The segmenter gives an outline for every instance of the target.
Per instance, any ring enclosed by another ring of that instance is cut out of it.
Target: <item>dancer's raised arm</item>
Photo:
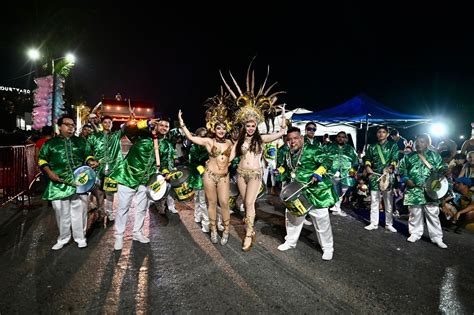
[[[198,145],[205,146],[209,146],[209,148],[212,144],[212,140],[208,138],[204,138],[196,136],[195,136],[189,131],[184,122],[182,116],[182,112],[183,111],[179,110],[178,115],[179,125],[185,134],[186,138]]]

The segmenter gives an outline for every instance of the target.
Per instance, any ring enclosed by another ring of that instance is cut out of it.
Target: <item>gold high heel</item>
[[[247,225],[247,229],[246,236],[244,237],[242,250],[246,252],[250,251],[250,250],[256,239],[256,234],[253,228],[255,227],[253,225],[254,221],[254,217],[247,217],[246,216],[245,221]]]
[[[224,231],[222,235],[221,241],[221,245],[223,245],[227,244],[229,236],[230,230],[229,232],[230,224],[230,219],[227,220],[223,222],[224,227]]]

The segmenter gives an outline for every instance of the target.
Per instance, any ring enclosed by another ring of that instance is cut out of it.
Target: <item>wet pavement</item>
[[[446,250],[438,248],[426,237],[414,244],[407,242],[406,218],[396,220],[397,233],[386,232],[382,227],[372,232],[364,230],[368,211],[350,212],[348,217],[331,216],[335,245],[334,259],[328,262],[321,260],[321,252],[312,226],[305,227],[296,248],[285,252],[278,251],[277,246],[283,242],[285,232],[282,206],[276,197],[268,196],[258,202],[256,227],[257,231],[257,242],[250,252],[241,252],[241,240],[245,234],[240,213],[232,215],[231,236],[227,245],[211,244],[208,237],[194,221],[192,203],[177,203],[178,214],[149,212],[145,224],[145,233],[151,240],[150,245],[131,241],[133,215],[130,216],[123,251],[113,251],[114,239],[113,224],[104,229],[100,225],[96,225],[88,239],[88,247],[80,250],[73,241],[59,251],[50,250],[58,235],[53,210],[33,199],[33,206],[25,210],[19,210],[12,206],[0,210],[0,314],[23,313],[126,313],[284,313],[445,313],[474,314],[474,235],[465,231],[460,234],[445,230],[444,242],[450,247]]]

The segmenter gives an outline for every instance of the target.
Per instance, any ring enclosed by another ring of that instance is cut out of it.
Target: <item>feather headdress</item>
[[[250,71],[255,56],[251,62],[247,70],[246,83],[246,90],[244,93],[229,70],[229,73],[232,80],[238,93],[235,93],[224,78],[222,72],[220,72],[221,77],[228,91],[234,100],[237,110],[235,114],[235,118],[237,122],[242,123],[252,120],[258,124],[264,121],[264,114],[275,110],[277,98],[277,95],[287,92],[281,91],[270,93],[271,90],[278,82],[273,83],[267,89],[266,87],[270,68],[268,65],[266,78],[263,83],[257,91],[255,91],[255,74],[254,70]]]

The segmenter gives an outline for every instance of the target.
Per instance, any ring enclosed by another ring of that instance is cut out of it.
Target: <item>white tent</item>
[[[324,134],[335,135],[340,131],[344,131],[348,134],[350,134],[355,148],[356,146],[357,136],[357,128],[349,124],[340,123],[336,124],[332,123],[327,125],[322,122],[316,122],[317,127],[316,136],[323,136]],[[288,120],[292,118],[293,114],[298,114],[313,113],[305,108],[297,108],[293,110],[286,111],[285,116]],[[293,121],[292,126],[299,128],[304,135],[305,131],[305,126],[308,121],[302,120],[304,121]],[[275,127],[274,131],[276,132],[280,130],[281,121],[282,115],[280,115],[275,118]],[[266,133],[266,128],[265,123],[261,123],[258,127],[261,134]],[[271,124],[270,127],[271,130]]]

